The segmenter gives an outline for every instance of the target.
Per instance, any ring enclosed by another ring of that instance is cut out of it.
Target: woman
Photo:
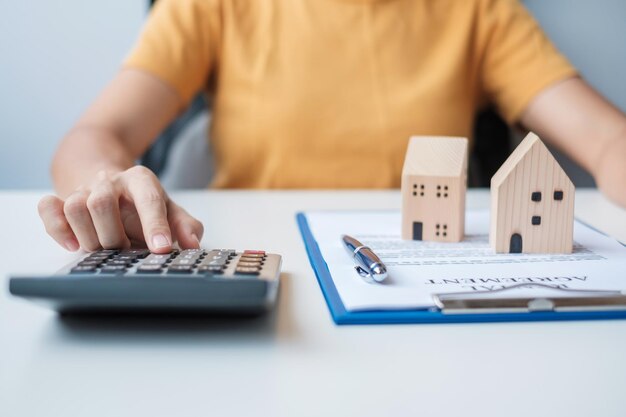
[[[121,247],[144,243],[155,252],[168,252],[175,240],[184,248],[198,247],[204,227],[167,197],[153,173],[134,164],[155,138],[199,90],[205,90],[212,102],[213,118],[211,133],[218,168],[212,186],[220,188],[386,188],[399,186],[402,161],[410,134],[469,136],[477,109],[492,102],[509,123],[518,123],[562,149],[592,174],[607,196],[626,207],[626,116],[610,105],[577,76],[576,71],[550,43],[527,11],[514,0],[160,0],[148,21],[140,39],[121,70],[62,141],[53,162],[53,175],[59,196],[44,197],[38,207],[49,234],[69,250]]]

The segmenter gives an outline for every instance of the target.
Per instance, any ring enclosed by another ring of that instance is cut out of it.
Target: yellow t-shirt
[[[186,102],[199,91],[208,91],[212,106],[211,140],[218,168],[212,186],[223,188],[376,188],[398,187],[407,144],[410,135],[439,135],[470,136],[475,113],[483,105],[492,101],[507,120],[513,123],[537,93],[552,83],[575,75],[575,70],[548,40],[529,13],[515,0],[158,0],[137,45],[126,61],[126,67],[142,69],[169,83]]]

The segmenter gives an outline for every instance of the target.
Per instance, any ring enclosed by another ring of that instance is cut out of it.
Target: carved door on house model
[[[510,246],[509,253],[522,253],[522,237],[519,233],[515,233],[511,236],[510,241]]]
[[[413,240],[423,240],[422,236],[423,232],[423,223],[421,222],[413,222],[413,232],[412,236]]]

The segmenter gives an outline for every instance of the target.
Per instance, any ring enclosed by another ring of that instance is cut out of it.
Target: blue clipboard
[[[444,313],[437,308],[408,310],[385,310],[357,311],[351,312],[346,309],[341,299],[327,265],[309,226],[305,213],[300,212],[295,216],[312,266],[334,322],[339,325],[360,324],[396,324],[419,323],[452,323],[544,321],[626,319],[626,310],[578,311],[544,311],[513,313],[488,313],[454,314]]]

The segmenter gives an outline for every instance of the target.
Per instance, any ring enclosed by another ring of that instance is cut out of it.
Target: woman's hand
[[[135,166],[124,171],[112,174],[102,171],[98,172],[94,181],[87,186],[78,188],[64,200],[55,196],[47,196],[41,199],[38,205],[39,214],[49,235],[61,245],[71,251],[75,251],[81,248],[89,252],[101,249],[147,246],[152,252],[165,253],[170,251],[174,242],[178,241],[181,248],[198,248],[203,234],[203,225],[169,198],[153,172],[143,166]]]
[[[182,248],[198,248],[203,232],[202,224],[169,199],[155,175],[147,168],[134,165],[158,135],[184,106],[175,89],[150,74],[138,70],[124,69],[110,82],[61,142],[53,160],[52,172],[56,190],[62,197],[46,196],[39,203],[39,213],[49,234],[60,244],[71,251],[82,249],[92,252],[101,248],[126,248],[132,246],[147,246],[152,252],[163,253],[170,251],[176,240]]]

